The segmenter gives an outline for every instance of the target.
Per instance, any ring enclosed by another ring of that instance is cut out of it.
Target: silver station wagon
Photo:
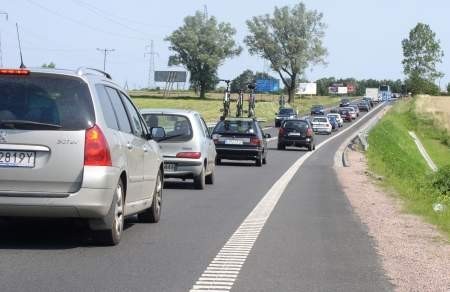
[[[141,112],[150,130],[154,132],[154,129],[164,128],[163,138],[158,139],[164,159],[164,174],[166,178],[193,179],[195,189],[204,189],[205,184],[214,184],[214,178],[216,151],[215,146],[205,122],[198,112],[188,110],[170,109],[143,109]]]
[[[121,240],[125,216],[136,214],[141,222],[158,222],[160,217],[163,180],[163,163],[158,146],[149,132],[142,117],[125,92],[106,73],[92,69],[82,68],[76,71],[48,69],[0,69],[0,217],[47,217],[86,218],[95,237],[103,244],[117,244]]]

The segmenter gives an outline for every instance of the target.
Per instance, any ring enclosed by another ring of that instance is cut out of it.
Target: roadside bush
[[[450,197],[450,165],[448,165],[441,168],[433,175],[432,182],[433,187],[442,195]]]

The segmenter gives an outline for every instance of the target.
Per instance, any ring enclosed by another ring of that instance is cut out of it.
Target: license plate
[[[292,133],[288,133],[288,136],[299,136],[302,134],[300,133],[290,132]]]
[[[35,158],[36,154],[35,152],[21,151],[10,151],[0,150],[0,167],[14,167],[33,168],[35,165]]]
[[[230,145],[243,145],[243,141],[241,140],[225,140],[225,144]]]
[[[164,171],[169,172],[174,172],[175,170],[175,164],[173,163],[165,163],[164,166]]]

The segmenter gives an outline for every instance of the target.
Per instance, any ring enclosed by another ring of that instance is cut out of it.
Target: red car
[[[340,110],[339,114],[340,114],[342,119],[347,122],[352,122],[352,118],[351,113],[347,110],[344,109]]]

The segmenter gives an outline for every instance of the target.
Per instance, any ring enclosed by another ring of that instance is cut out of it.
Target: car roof
[[[158,114],[156,113],[163,114],[170,114],[187,115],[191,115],[198,114],[198,112],[187,109],[181,109],[161,108],[145,108],[140,110],[141,114]]]

